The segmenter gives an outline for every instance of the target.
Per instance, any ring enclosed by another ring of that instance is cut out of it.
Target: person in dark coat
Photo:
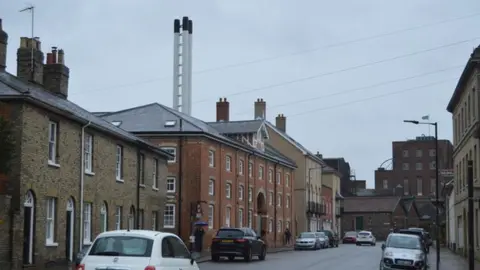
[[[203,237],[205,233],[203,227],[197,226],[194,233],[195,241],[195,251],[200,252],[202,251],[203,247]]]
[[[285,234],[285,238],[287,246],[289,243],[290,245],[291,234],[290,230],[288,229],[290,228],[286,228],[284,234]]]

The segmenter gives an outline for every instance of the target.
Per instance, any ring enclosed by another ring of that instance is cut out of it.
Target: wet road
[[[200,270],[223,270],[227,268],[230,270],[288,270],[296,269],[301,270],[316,270],[320,269],[337,270],[353,269],[360,270],[366,270],[379,269],[379,263],[381,256],[381,244],[377,243],[375,247],[369,246],[341,245],[337,248],[326,249],[315,251],[297,251],[283,252],[268,254],[265,261],[261,261],[255,260],[250,263],[243,262],[240,258],[232,262],[225,260],[216,263],[212,262],[207,262],[199,264]]]

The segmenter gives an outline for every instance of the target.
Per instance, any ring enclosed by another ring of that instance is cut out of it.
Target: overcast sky
[[[366,179],[373,188],[374,170],[385,160],[391,158],[391,142],[429,133],[429,128],[403,124],[402,119],[418,119],[425,115],[439,122],[439,137],[452,139],[451,115],[445,110],[458,78],[470,54],[480,41],[480,0],[410,0],[400,1],[366,0],[331,1],[321,0],[250,0],[234,1],[222,0],[184,1],[146,0],[138,1],[88,0],[76,1],[54,0],[30,0],[35,6],[35,36],[40,36],[44,53],[53,45],[65,49],[67,65],[71,68],[69,99],[91,111],[118,110],[154,102],[172,106],[173,19],[190,16],[194,24],[193,49],[193,116],[206,121],[215,121],[215,103],[219,97],[227,97],[231,107],[231,120],[253,119],[253,103],[258,97],[267,101],[267,119],[273,122],[276,115],[283,112],[287,117],[287,132],[306,147],[327,157],[345,157],[355,171],[358,179]],[[23,1],[0,1],[0,16],[9,35],[7,71],[16,74],[16,52],[20,37],[30,35],[30,14],[17,12],[25,6]]]

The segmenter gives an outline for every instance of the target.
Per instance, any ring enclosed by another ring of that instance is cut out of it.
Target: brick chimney
[[[218,102],[216,104],[216,110],[217,122],[223,122],[221,121],[228,122],[229,120],[229,103],[226,98],[220,98]]]
[[[18,48],[17,53],[17,77],[23,80],[33,82],[39,84],[43,84],[43,64],[44,56],[41,50],[41,43],[38,37],[32,38],[25,37],[21,37],[19,50]],[[32,62],[33,64],[33,70],[32,67]]]
[[[286,118],[283,114],[279,114],[276,118],[276,125],[277,129],[281,130],[282,132],[286,132]]]
[[[266,103],[262,98],[258,98],[256,102],[254,104],[254,119],[265,119],[266,117]]]
[[[0,17],[0,72],[5,71],[6,67],[6,56],[8,39],[8,35],[3,29],[2,24],[2,20]]]
[[[61,97],[66,99],[68,96],[69,69],[65,64],[64,53],[63,49],[57,50],[57,47],[52,47],[51,52],[47,53],[47,62],[44,67],[44,73],[43,78],[44,84],[44,88],[49,91]]]

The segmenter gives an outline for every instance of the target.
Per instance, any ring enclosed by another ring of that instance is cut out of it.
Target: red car
[[[357,237],[357,232],[353,231],[348,231],[350,232],[346,232],[344,238],[343,236],[342,242],[345,244],[351,243],[352,244],[356,243]]]

